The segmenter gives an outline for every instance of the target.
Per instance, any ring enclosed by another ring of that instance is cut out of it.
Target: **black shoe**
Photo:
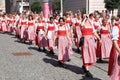
[[[58,64],[60,67],[67,68],[67,66],[63,63],[59,61],[58,60]]]
[[[50,49],[49,53],[53,55],[55,54],[52,49],[51,51]]]
[[[97,61],[97,63],[103,63],[104,61],[103,62],[102,58],[99,58]]]
[[[31,42],[30,40],[29,45],[32,45],[32,41]]]
[[[71,60],[72,59],[68,59],[67,62],[70,62]]]
[[[40,47],[37,49],[40,51],[42,51]]]
[[[47,51],[44,47],[43,49],[43,52]]]
[[[58,65],[62,65],[63,63],[59,61],[58,60]]]
[[[78,47],[77,50],[78,54],[80,51],[80,49]]]
[[[88,71],[87,71],[85,76],[88,77],[93,78],[93,75]]]
[[[86,72],[87,72],[86,68],[84,67],[86,66],[82,66],[83,71]]]

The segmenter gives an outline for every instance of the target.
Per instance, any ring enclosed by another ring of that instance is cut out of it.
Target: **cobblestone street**
[[[82,66],[82,62],[81,55],[77,53],[73,52],[75,53],[71,56],[71,61],[66,63],[67,68],[63,68],[58,66],[57,61],[57,51],[55,51],[56,53],[55,55],[51,55],[47,52],[42,52],[38,51],[38,48],[34,44],[32,45],[25,44],[20,42],[15,36],[7,34],[4,34],[0,33],[0,80],[109,80],[109,78],[107,74],[108,64],[107,60],[106,63],[96,63],[95,66],[91,67],[90,70],[94,77],[93,79],[87,78],[86,78],[84,73],[81,67]],[[22,53],[24,54],[19,54]]]

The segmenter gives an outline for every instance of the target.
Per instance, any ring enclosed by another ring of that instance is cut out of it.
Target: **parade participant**
[[[26,15],[22,15],[21,24],[21,33],[20,31],[21,36],[20,34],[21,41],[25,42],[26,39],[27,41],[27,36],[28,38],[27,33],[27,23],[28,21],[26,17],[24,16]]]
[[[60,25],[58,25],[58,31],[56,32],[58,36],[58,61],[60,65],[60,66],[65,67],[66,67],[64,64],[64,62],[69,60],[70,59],[69,56],[69,44],[71,44],[71,40],[68,34],[68,27],[66,26],[64,18],[60,18],[59,21]],[[61,45],[61,43],[62,43],[62,44]]]
[[[54,43],[55,31],[57,27],[55,23],[54,22],[54,18],[52,17],[50,17],[50,23],[47,23],[46,27],[47,31],[48,45],[50,50],[49,53],[51,54],[55,54],[53,50],[55,49]]]
[[[0,32],[2,29],[2,15],[0,13]]]
[[[43,13],[42,11],[39,15],[39,16],[42,20],[42,23],[46,23],[46,21],[43,15]]]
[[[16,37],[19,38],[20,38],[21,32],[21,26],[22,14],[20,14],[16,16],[16,21],[17,21],[16,25],[17,23],[16,28],[17,26],[16,31]]]
[[[57,26],[59,24],[59,20],[60,16],[58,14],[55,18],[54,22],[55,22]]]
[[[81,29],[80,24],[81,26],[82,17],[81,19],[81,14],[77,14],[77,16],[74,23],[75,24],[73,29],[74,37],[75,44],[77,48],[77,51],[80,52],[79,47],[80,38],[82,37]]]
[[[34,15],[29,15],[28,20],[28,31],[27,29],[28,33],[28,39],[30,44],[32,44],[32,41],[36,40],[35,39],[35,35],[36,31],[35,22],[33,16]]]
[[[100,34],[101,24],[100,19],[100,15],[96,14],[95,15],[96,11],[94,14],[95,14],[93,25],[94,25],[94,29],[95,29],[99,36],[100,38]],[[102,45],[98,42],[100,41],[94,36],[96,48],[96,56],[99,57],[100,57],[101,52],[101,48],[100,50],[101,46],[99,45]]]
[[[66,24],[68,28],[68,34],[72,42],[70,45],[69,43],[69,50],[68,54],[69,52],[69,58],[72,53],[73,55],[72,47],[73,39],[73,25],[74,27],[73,22],[75,20],[71,19],[73,18],[72,12],[70,11],[66,13],[65,25]]]
[[[15,36],[17,32],[16,30],[17,26],[17,21],[15,16],[17,15],[13,15],[13,24],[12,29]]]
[[[7,29],[7,25],[6,14],[3,14],[2,17],[1,21],[2,23],[1,25],[2,29],[3,34],[4,33],[8,31]]]
[[[87,67],[94,65],[94,64],[96,61],[96,54],[95,45],[94,34],[99,40],[100,41],[101,41],[100,38],[96,32],[92,23],[91,24],[92,15],[91,13],[89,16],[91,19],[85,18],[82,23],[81,25],[82,29],[81,28],[82,35],[84,39],[82,47],[82,54],[83,66],[82,67],[84,71],[85,72],[87,77],[93,77],[91,73],[89,72],[89,68]]]
[[[110,33],[111,31],[110,32],[110,27],[111,26],[107,25],[107,19],[103,19],[102,21],[102,25],[100,30],[101,42],[100,47],[101,45],[100,49],[101,49],[99,56],[99,61],[102,61],[102,59],[109,59],[110,53],[112,46],[112,42]]]
[[[10,14],[9,15],[7,18],[7,22],[8,32],[11,33],[12,33],[13,21],[13,16],[14,15]]]
[[[65,21],[68,26],[71,26],[72,24],[72,19],[69,12],[67,12],[66,15],[66,21]]]
[[[38,48],[39,46],[39,51],[41,51],[41,46],[43,49],[43,51],[46,51],[45,47],[49,46],[47,44],[46,32],[45,29],[45,22],[44,24],[41,17],[39,17],[38,20],[37,24],[36,22],[37,29],[36,33],[37,31],[37,41],[36,39],[37,43],[36,41]]]
[[[108,72],[109,77],[110,75],[110,80],[120,80],[120,46],[119,48],[120,44],[120,23],[119,25],[118,20],[117,18],[114,26],[112,30],[112,36],[113,44],[112,49],[110,55],[109,63]]]

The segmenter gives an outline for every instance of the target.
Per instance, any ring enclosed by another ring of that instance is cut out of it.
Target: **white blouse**
[[[114,26],[112,30],[112,40],[118,40],[119,34],[119,28],[116,26]]]

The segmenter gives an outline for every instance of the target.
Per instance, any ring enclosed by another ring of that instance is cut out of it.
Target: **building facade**
[[[86,10],[86,13],[91,13],[95,11],[95,10],[99,10],[97,11],[101,12],[106,10],[104,0],[65,0],[64,7],[64,12],[69,11],[73,11],[74,12],[78,9],[82,10]],[[118,15],[118,9],[115,9],[114,12],[114,16]],[[119,10],[119,15],[120,13],[120,8]],[[71,5],[72,5],[72,6],[71,7]]]
[[[5,11],[6,7],[5,6],[5,0],[0,0],[0,13],[6,12]]]
[[[96,10],[100,11],[105,10],[106,10],[105,7],[105,5],[104,0],[65,0],[64,7],[64,11],[69,11],[70,10],[74,12],[78,9],[83,10],[83,9],[86,10],[86,13],[91,13]],[[72,5],[72,6],[71,7],[71,5]]]

